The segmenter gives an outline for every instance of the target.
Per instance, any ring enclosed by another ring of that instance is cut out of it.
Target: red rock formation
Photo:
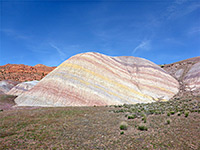
[[[25,81],[40,80],[44,77],[50,72],[57,67],[50,67],[40,64],[34,66],[30,66],[22,64],[7,64],[3,66],[0,66],[0,81],[3,80],[10,80],[23,82]]]

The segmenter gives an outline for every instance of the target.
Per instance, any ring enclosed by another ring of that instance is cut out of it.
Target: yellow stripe
[[[164,91],[170,93],[174,95],[176,93],[169,91],[171,90],[168,90],[164,88],[152,85],[148,85],[148,86],[159,89],[159,90]],[[72,65],[71,67],[73,67],[73,65],[75,65],[81,67],[84,69],[86,68],[84,68],[83,67],[75,64],[69,64]],[[88,57],[86,58],[93,61],[93,59],[92,59]],[[91,73],[92,71],[87,69],[86,70],[90,71]],[[92,72],[95,73],[93,75],[98,73]],[[62,64],[60,65],[64,65],[66,64]],[[112,66],[113,68],[115,67],[113,66]],[[68,64],[70,63],[66,63]],[[79,67],[79,69],[80,69],[80,68]],[[99,75],[100,74],[98,74],[98,75]],[[145,85],[144,84],[144,86],[145,86]],[[138,93],[139,93],[139,92],[138,91]],[[142,94],[142,93],[141,92],[141,94]],[[141,96],[141,95],[140,94],[140,96]]]
[[[145,98],[153,100],[157,100],[156,101],[159,99],[153,99],[153,98],[149,96],[136,91],[128,87],[114,81],[110,79],[99,74],[87,69],[82,67],[82,66],[77,65],[75,64],[66,63],[62,64],[58,67],[71,67],[77,69],[79,69],[86,72],[98,77],[102,79],[107,81],[108,82],[117,86],[117,87],[125,89],[129,91],[129,92],[133,92],[133,93]],[[167,90],[163,88],[161,88],[159,89],[164,89],[165,91],[169,91]],[[168,101],[166,100],[162,99],[164,100],[162,101]],[[170,91],[168,92],[170,92],[173,93]],[[154,87],[156,87],[155,85]],[[157,88],[159,88],[158,86]]]
[[[160,90],[171,93],[172,94],[176,94],[164,88],[152,85],[149,85],[149,86],[160,89]],[[116,66],[114,65],[111,64],[113,63],[109,64],[113,66],[110,67],[109,65],[109,68],[113,67],[112,68],[116,69]],[[88,57],[85,58],[92,61],[94,61],[94,60]],[[117,67],[119,71],[121,70]],[[148,68],[151,69],[153,68]]]
[[[66,77],[69,78],[76,80],[77,80],[82,83],[86,85],[90,85],[96,88],[100,89],[109,94],[120,98],[121,99],[123,99],[124,98],[112,92],[105,90],[105,89],[95,85],[96,84],[92,84],[83,80],[76,78],[78,77],[73,77],[66,74],[62,75],[64,74],[57,73],[53,73],[59,76],[61,75]],[[133,102],[128,100],[123,100],[130,103],[134,103]],[[137,98],[135,98],[139,100],[141,99]]]
[[[116,85],[117,87],[125,89],[129,91],[130,92],[132,92],[140,96],[148,99],[155,100],[157,101],[159,99],[153,99],[153,98],[149,96],[136,91],[128,87],[113,81],[114,80],[111,80],[108,78],[101,75],[90,70],[86,69],[81,66],[75,64],[65,63],[66,64],[61,64],[61,67],[71,67],[73,68],[82,70],[93,75],[98,77],[111,83],[112,84]]]

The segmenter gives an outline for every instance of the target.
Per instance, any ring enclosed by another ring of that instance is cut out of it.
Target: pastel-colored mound
[[[18,84],[14,87],[8,92],[6,93],[10,95],[14,95],[18,96],[26,92],[35,86],[39,81],[35,80],[33,81],[23,82],[19,84]]]
[[[155,64],[145,59],[130,56],[112,57],[97,53],[91,53],[85,53],[76,55],[67,60],[50,73],[44,78],[34,87],[29,91],[21,95],[14,100],[19,106],[91,106],[95,105],[100,106],[105,105],[122,104],[126,103],[128,104],[141,103],[154,102],[160,100],[168,100],[178,92],[179,85],[178,82],[161,68]]]
[[[179,81],[180,85],[180,90],[179,94],[182,95],[186,95],[190,94],[195,95],[200,95],[200,57],[195,57],[193,58],[187,59],[182,61],[170,64],[164,66],[164,69],[171,75]]]
[[[194,95],[200,95],[200,62],[199,62],[195,64],[191,67],[191,68],[187,73],[184,79],[184,81],[186,85],[186,90],[188,91],[192,91]]]
[[[3,80],[1,81],[0,82],[0,94],[6,94],[9,90],[10,92],[10,88],[11,89],[20,82],[9,80]]]

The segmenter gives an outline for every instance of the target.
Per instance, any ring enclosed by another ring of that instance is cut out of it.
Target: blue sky
[[[0,65],[4,65],[8,63],[32,65],[43,64],[50,66],[57,66],[65,60],[74,55],[80,53],[93,51],[112,56],[133,56],[145,58],[159,64],[165,64],[174,62],[193,57],[200,56],[200,0],[80,0],[76,1],[70,0],[20,0],[1,0],[0,17]]]

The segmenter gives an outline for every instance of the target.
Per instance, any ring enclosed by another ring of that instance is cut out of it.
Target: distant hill
[[[56,68],[57,67],[50,67],[40,64],[34,66],[30,66],[22,64],[5,64],[7,65],[0,66],[0,81],[5,80],[10,80],[23,82],[25,81],[40,80],[44,77],[50,72]]]
[[[1,81],[0,82],[0,96],[2,94],[6,94],[8,92],[15,86],[21,82],[9,80],[3,80]]]
[[[11,95],[13,95],[17,96],[22,94],[26,92],[35,86],[39,81],[35,80],[34,81],[22,82],[13,87],[10,91],[5,94]],[[2,82],[1,80],[0,82]]]
[[[187,95],[200,95],[200,56],[198,57],[196,57],[184,60],[170,64],[168,64],[161,67],[168,72],[171,75],[178,80],[180,85],[179,96]]]

